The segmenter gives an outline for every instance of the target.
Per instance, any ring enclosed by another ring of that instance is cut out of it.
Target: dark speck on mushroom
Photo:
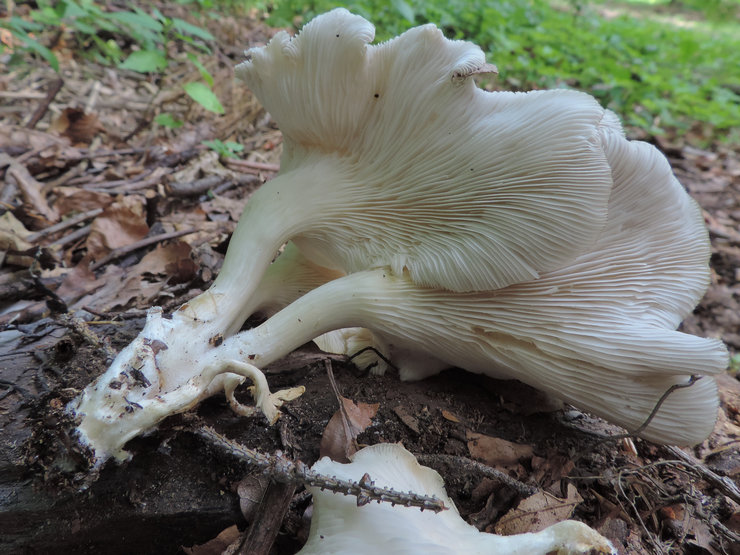
[[[374,96],[374,98],[379,98],[380,94],[379,96],[379,93],[375,93]]]

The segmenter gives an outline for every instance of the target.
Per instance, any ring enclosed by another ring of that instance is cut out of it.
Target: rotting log
[[[65,372],[80,374],[95,373],[96,368],[79,369],[71,359],[65,364],[69,352],[84,348],[69,330],[48,319],[19,329],[0,330],[0,496],[0,554],[49,553],[180,553],[180,546],[203,543],[234,523],[245,525],[239,510],[238,496],[221,482],[222,474],[211,469],[213,458],[194,437],[184,433],[160,446],[161,437],[138,439],[137,457],[125,465],[108,464],[86,489],[43,482],[44,466],[34,461],[33,451],[44,447],[32,443],[45,440],[34,436],[34,423],[43,412],[44,402],[60,402],[52,393],[71,379]],[[75,378],[84,384],[89,378],[88,374]],[[55,468],[46,468],[52,475]]]

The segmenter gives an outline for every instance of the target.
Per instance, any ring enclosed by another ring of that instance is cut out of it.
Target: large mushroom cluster
[[[566,90],[520,93],[484,91],[471,78],[487,67],[481,49],[467,42],[447,40],[433,24],[417,27],[386,43],[371,46],[375,28],[366,20],[339,8],[312,20],[295,38],[279,32],[266,46],[249,50],[237,72],[283,130],[284,150],[279,175],[259,189],[249,201],[231,241],[221,272],[210,289],[166,318],[154,307],[142,332],[69,407],[79,419],[79,435],[98,460],[126,458],[125,441],[221,389],[235,409],[245,415],[260,410],[274,421],[278,406],[301,391],[270,392],[260,368],[313,338],[328,349],[350,353],[362,346],[373,346],[400,370],[401,379],[420,379],[452,366],[496,377],[515,378],[656,442],[693,445],[708,436],[715,422],[718,398],[714,377],[726,368],[727,354],[722,342],[675,331],[709,286],[709,239],[700,211],[673,175],[666,159],[651,145],[626,139],[616,116],[587,94]],[[255,408],[238,404],[232,392],[247,377],[255,383]],[[245,319],[260,309],[273,315],[257,328],[240,331]],[[691,384],[668,395],[646,427],[642,426],[669,388]]]

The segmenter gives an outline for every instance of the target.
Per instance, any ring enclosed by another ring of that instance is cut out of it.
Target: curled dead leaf
[[[97,115],[85,113],[81,108],[66,107],[61,113],[50,125],[50,131],[58,133],[60,136],[67,137],[73,145],[89,145],[96,134],[104,129],[98,119]]]
[[[516,508],[510,510],[499,520],[495,527],[495,533],[503,535],[508,535],[540,531],[554,524],[569,519],[577,505],[584,501],[573,484],[568,484],[567,499],[562,499],[544,491],[539,492],[521,501]]]
[[[341,398],[348,421],[344,423],[342,410],[338,410],[331,418],[324,431],[320,446],[320,456],[327,456],[338,462],[349,462],[349,457],[356,452],[355,439],[361,433],[372,423],[372,419],[376,414],[379,407],[378,403],[373,404],[361,403],[356,404],[352,400],[342,397]]]
[[[494,467],[498,466],[502,467],[515,466],[521,461],[529,459],[533,456],[533,449],[531,445],[518,444],[501,439],[474,432],[468,431],[466,435],[468,442],[468,448],[472,457]]]

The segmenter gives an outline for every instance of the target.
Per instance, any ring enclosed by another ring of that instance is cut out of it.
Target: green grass
[[[269,6],[269,24],[289,27],[298,15],[303,21],[334,7],[343,6],[375,23],[378,40],[387,39],[415,25],[431,22],[440,26],[448,37],[469,40],[481,46],[500,73],[495,83],[497,87],[516,90],[539,88],[570,87],[588,91],[621,116],[627,125],[641,128],[652,134],[691,134],[690,140],[698,143],[740,141],[740,23],[735,19],[717,20],[716,14],[735,13],[740,6],[739,0],[686,1],[680,6],[660,1],[613,3],[564,1],[558,4],[537,0],[358,0],[354,1],[318,0],[277,0]]]

